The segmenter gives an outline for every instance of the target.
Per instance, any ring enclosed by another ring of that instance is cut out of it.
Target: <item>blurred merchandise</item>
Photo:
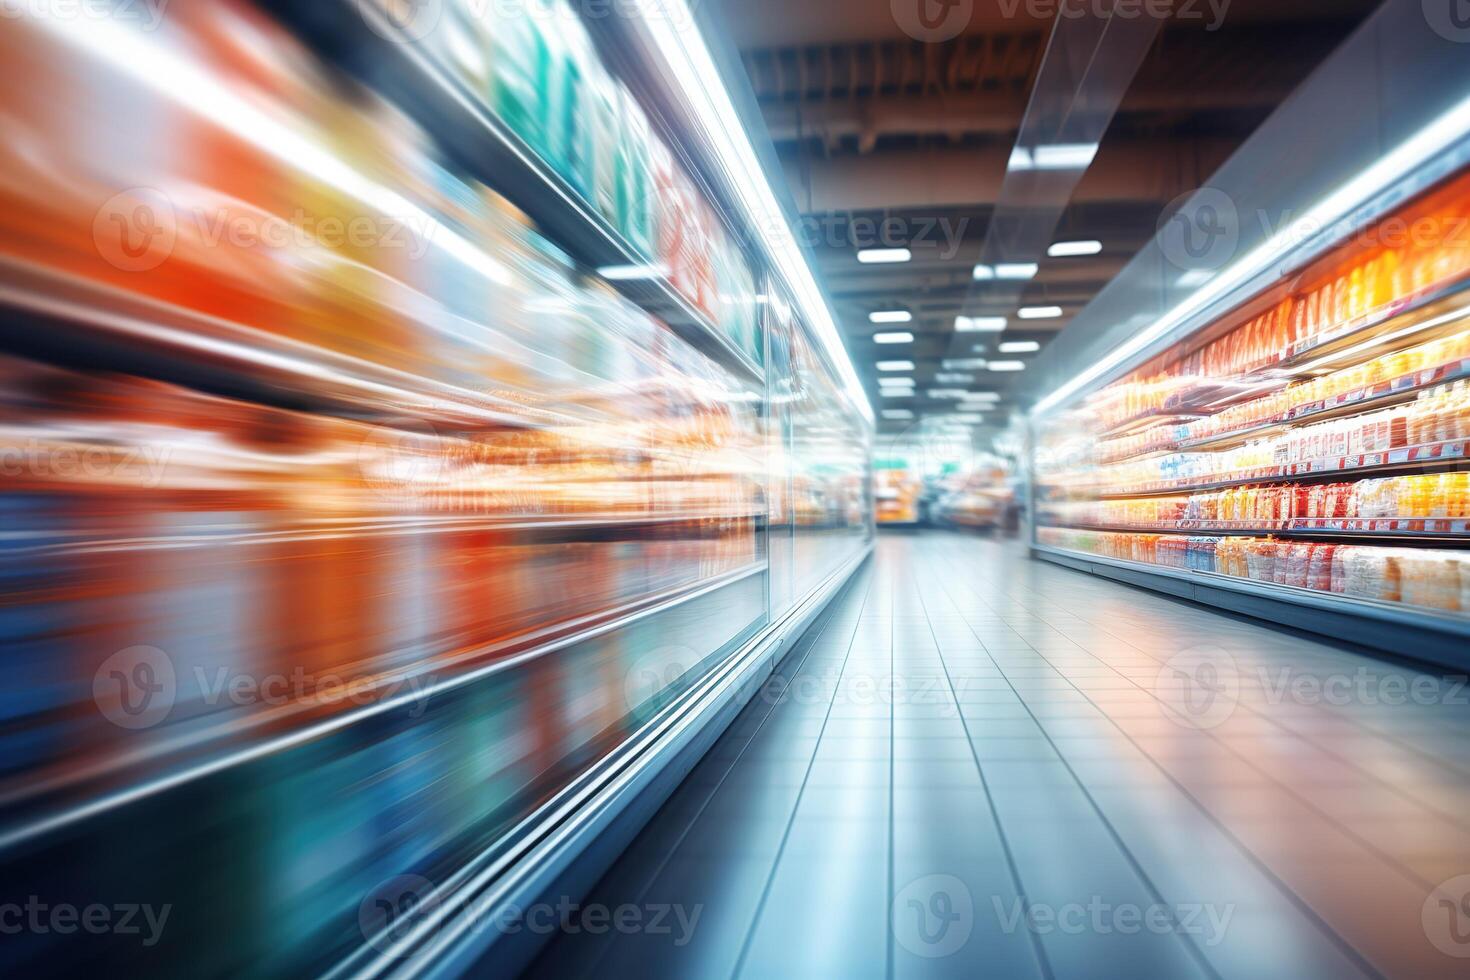
[[[1464,295],[1470,280],[1470,244],[1461,232],[1470,216],[1470,176],[1461,173],[1328,251],[1288,280],[1204,327],[1131,375],[1094,393],[1080,408],[1042,420],[1037,454],[1038,542],[1058,549],[1378,601],[1470,614],[1460,586],[1470,539],[1470,310]]]
[[[173,939],[128,962],[133,971],[160,976],[307,974],[342,969],[376,952],[374,888],[403,875],[450,881],[619,748],[765,626],[865,551],[872,531],[866,472],[871,433],[800,321],[781,323],[781,368],[765,372],[769,308],[757,300],[757,269],[671,131],[658,131],[566,4],[541,0],[512,7],[446,2],[442,27],[411,43],[422,73],[383,84],[301,26],[314,19],[395,45],[400,4],[328,0],[308,6],[202,0],[172,6],[154,31],[113,20],[19,11],[0,27],[0,324],[3,613],[0,856],[15,894],[170,902]],[[464,119],[512,133],[524,160],[504,183],[454,149],[404,86],[439,91],[446,78],[472,96]],[[27,935],[10,961],[22,972],[107,969],[126,939]],[[580,221],[583,241],[522,212],[528,182]],[[627,276],[585,260],[589,240],[641,258]]]

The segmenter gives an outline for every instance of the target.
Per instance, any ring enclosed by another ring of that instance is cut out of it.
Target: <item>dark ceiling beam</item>
[[[964,207],[996,200],[1012,153],[1008,143],[972,149],[923,149],[813,160],[786,158],[782,159],[798,205],[806,213],[877,210],[886,208],[915,210]],[[1111,141],[1105,145],[1077,188],[1073,203],[1168,201],[1195,187],[1226,160],[1236,144],[1230,140],[1176,140]]]

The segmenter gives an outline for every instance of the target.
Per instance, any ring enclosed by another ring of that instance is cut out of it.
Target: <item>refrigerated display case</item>
[[[1323,247],[1271,287],[1216,315],[1130,373],[1035,421],[1036,546],[1040,554],[1128,575],[1130,580],[1260,614],[1299,606],[1327,617],[1294,615],[1289,621],[1408,653],[1421,633],[1437,638],[1429,645],[1451,650],[1470,638],[1470,373],[1470,171],[1441,180]],[[1395,625],[1399,632],[1352,627],[1353,619]]]
[[[415,37],[397,4],[207,0],[174,8],[155,30],[28,9],[0,26],[0,371],[4,608],[0,857],[10,893],[170,904],[174,939],[140,951],[123,937],[26,936],[13,948],[15,968],[82,969],[117,960],[156,975],[273,975],[368,967],[414,937],[373,911],[381,885],[406,877],[433,883],[439,903],[495,861],[508,881],[546,853],[545,820],[567,821],[567,800],[618,800],[613,781],[664,763],[679,723],[745,688],[717,686],[765,661],[839,587],[872,545],[865,467],[873,432],[808,323],[784,304],[778,360],[768,307],[786,291],[728,189],[697,171],[696,137],[663,120],[567,4],[540,1],[511,10],[448,2],[441,28]],[[611,819],[586,803],[576,819]]]

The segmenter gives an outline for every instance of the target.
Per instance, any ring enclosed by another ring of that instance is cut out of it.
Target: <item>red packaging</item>
[[[1325,544],[1314,546],[1311,556],[1306,587],[1319,591],[1327,592],[1334,591],[1333,578],[1334,561],[1338,546]]]

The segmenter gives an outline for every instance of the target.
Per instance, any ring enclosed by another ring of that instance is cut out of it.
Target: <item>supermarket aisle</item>
[[[882,538],[877,556],[651,824],[583,907],[604,917],[574,915],[530,972],[537,976],[757,977],[1188,977],[1463,976],[1470,939],[1470,727],[1470,707],[1462,684],[1027,559],[1020,546],[936,533]]]

